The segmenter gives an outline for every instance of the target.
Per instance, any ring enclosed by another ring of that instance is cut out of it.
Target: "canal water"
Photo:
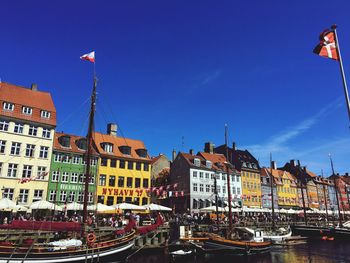
[[[286,262],[291,263],[295,262],[300,263],[306,262],[311,263],[341,263],[350,262],[350,242],[312,240],[307,243],[302,245],[298,245],[291,247],[276,247],[272,248],[271,252],[263,255],[239,256],[229,256],[231,257],[223,256],[201,256],[179,261],[186,263],[281,263]],[[169,256],[164,254],[163,250],[148,250],[141,253],[136,254],[129,259],[128,263],[166,263],[173,262]]]

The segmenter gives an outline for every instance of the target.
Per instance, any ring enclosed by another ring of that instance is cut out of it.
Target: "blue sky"
[[[0,76],[3,81],[26,86],[37,82],[39,89],[52,92],[58,115],[58,131],[77,134],[86,134],[88,101],[92,80],[92,68],[90,64],[79,60],[79,56],[92,50],[96,50],[96,68],[99,79],[96,130],[105,131],[106,122],[117,122],[124,137],[142,139],[153,156],[163,152],[169,156],[173,148],[179,151],[202,150],[205,142],[209,140],[219,146],[224,140],[224,124],[228,123],[230,144],[234,140],[238,147],[250,150],[263,165],[268,165],[270,151],[279,166],[291,159],[300,159],[302,164],[319,174],[322,168],[325,175],[330,173],[328,153],[332,154],[337,172],[349,171],[350,143],[350,125],[346,111],[339,68],[336,62],[316,56],[312,52],[321,31],[334,23],[338,24],[338,32],[341,44],[345,70],[350,79],[350,1],[281,1],[139,1],[47,1],[1,1]]]

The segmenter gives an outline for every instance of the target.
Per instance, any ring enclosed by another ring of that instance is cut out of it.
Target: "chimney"
[[[191,155],[194,155],[194,150],[192,149],[190,149],[189,152]]]
[[[300,166],[301,166],[300,160],[297,160],[297,165]]]
[[[292,167],[295,167],[296,165],[296,161],[293,159],[294,160],[290,160],[290,163]]]
[[[303,168],[304,173],[305,172],[307,171],[306,166],[303,167]]]
[[[276,161],[271,161],[271,165],[272,169],[276,170],[277,168],[277,166]]]
[[[36,91],[38,90],[38,87],[36,83],[32,83],[34,84],[31,84],[31,90]]]
[[[347,172],[346,171],[345,176],[349,176],[349,173]]]
[[[172,154],[172,161],[174,161],[177,155],[176,151],[174,150],[176,149],[173,149]]]
[[[108,135],[117,136],[117,124],[113,123],[109,123],[108,125],[107,123],[107,133]]]
[[[236,143],[234,141],[232,144],[232,150],[235,151],[236,149]]]
[[[214,143],[208,142],[206,144],[205,142],[204,152],[212,154],[214,153],[214,146],[216,145],[212,144]]]

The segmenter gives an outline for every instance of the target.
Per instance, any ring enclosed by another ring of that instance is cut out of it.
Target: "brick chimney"
[[[107,133],[108,135],[117,136],[117,124],[113,123],[109,123],[108,125],[107,123]]]
[[[205,142],[204,152],[212,154],[214,153],[214,149],[215,145],[213,143],[209,142],[207,142],[206,144]]]
[[[276,161],[271,161],[271,165],[272,169],[276,170],[277,169],[277,165]]]
[[[232,144],[232,150],[235,151],[236,151],[236,143],[234,141]]]
[[[296,165],[296,160],[292,159],[294,160],[290,160],[290,163],[292,167],[295,167]]]
[[[172,161],[174,161],[177,155],[176,151],[177,150],[173,149],[172,154]]]
[[[189,152],[191,155],[194,155],[194,150],[192,149],[190,149]]]

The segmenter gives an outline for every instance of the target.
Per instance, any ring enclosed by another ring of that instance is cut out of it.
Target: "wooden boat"
[[[270,241],[273,243],[278,243],[282,242],[286,239],[292,236],[292,231],[289,227],[287,230],[283,228],[284,229],[278,229],[277,231],[271,232],[264,232],[263,235],[264,240]],[[254,234],[254,230],[246,227],[242,229],[244,229],[249,232],[249,233]]]

